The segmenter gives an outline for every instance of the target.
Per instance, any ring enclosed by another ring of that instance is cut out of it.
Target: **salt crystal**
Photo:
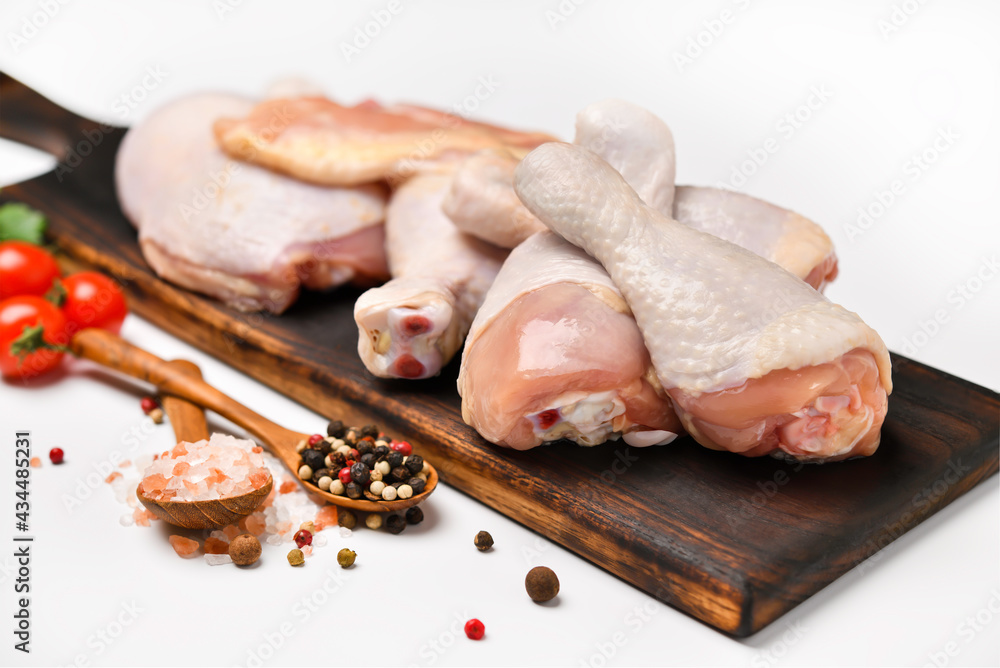
[[[278,534],[271,534],[267,539],[267,544],[272,545],[276,545],[274,546],[280,545],[284,542],[284,538]]]
[[[349,538],[352,534],[352,530],[346,527],[340,527],[340,536],[343,538]]]
[[[310,545],[304,545],[301,549],[304,555],[304,556],[308,557],[312,556],[313,552],[313,547]]]
[[[228,542],[230,538],[221,530],[217,529],[210,532],[210,537],[214,538]]]
[[[322,547],[327,544],[327,540],[325,536],[321,534],[317,534],[313,536],[313,540],[312,545],[316,547]]]
[[[209,536],[205,541],[204,546],[204,550],[206,554],[228,554],[229,548],[229,541]]]
[[[265,472],[262,458],[257,466],[234,466],[237,461],[253,462],[249,452],[257,445],[251,441],[238,439],[224,434],[213,434],[210,439],[192,443],[182,443],[148,465],[143,472],[142,486],[144,494],[155,500],[166,498],[165,491],[175,491],[180,499],[198,501],[211,500],[248,493],[258,488],[253,485]],[[251,474],[257,474],[252,481]]]
[[[205,554],[205,561],[211,566],[222,565],[232,563],[232,559],[227,552],[226,554]]]
[[[198,542],[179,535],[172,535],[167,538],[177,554],[184,558],[191,558],[199,548]]]
[[[126,513],[121,516],[119,521],[121,525],[127,527],[132,526],[135,522],[135,520],[131,513]]]

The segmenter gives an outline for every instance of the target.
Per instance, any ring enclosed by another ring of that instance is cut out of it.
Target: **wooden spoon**
[[[438,477],[436,470],[431,466],[424,492],[407,499],[380,501],[356,500],[322,491],[314,485],[298,478],[299,458],[295,445],[308,438],[309,434],[288,430],[264,418],[203,381],[189,376],[158,357],[126,342],[114,334],[98,329],[84,329],[73,337],[70,346],[74,354],[156,385],[165,393],[180,397],[212,410],[245,429],[282,461],[307,490],[336,505],[363,512],[391,512],[403,510],[424,501],[436,488]]]
[[[220,528],[237,522],[257,509],[270,493],[273,486],[273,478],[269,476],[267,482],[260,488],[244,494],[208,501],[158,501],[146,497],[138,487],[136,494],[139,500],[153,514],[168,523],[190,529]],[[163,407],[173,428],[178,442],[193,443],[210,438],[204,411],[199,406],[178,397],[164,396],[162,400]],[[178,372],[199,380],[202,376],[198,366],[186,360],[174,360],[165,364]]]

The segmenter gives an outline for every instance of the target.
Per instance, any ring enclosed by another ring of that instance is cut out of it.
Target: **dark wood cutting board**
[[[0,135],[54,153],[61,161],[55,171],[3,190],[3,199],[24,201],[49,216],[52,240],[71,257],[115,275],[124,283],[134,312],[321,414],[357,422],[374,422],[414,440],[438,467],[442,480],[571,550],[644,591],[726,633],[740,637],[756,632],[998,470],[999,397],[995,392],[894,354],[894,389],[879,451],[872,458],[822,466],[799,466],[767,458],[751,459],[705,450],[686,438],[668,447],[641,450],[614,443],[587,449],[564,443],[524,453],[504,450],[486,443],[461,421],[455,382],[458,367],[452,363],[439,378],[415,382],[387,382],[370,377],[358,359],[352,309],[357,292],[346,289],[332,294],[306,294],[282,317],[243,314],[163,282],[153,275],[139,252],[135,232],[116,204],[112,177],[115,152],[124,130],[100,126],[66,111],[6,76],[0,83]]]

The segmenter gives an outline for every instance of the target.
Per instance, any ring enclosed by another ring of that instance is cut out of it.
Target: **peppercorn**
[[[397,514],[392,514],[387,517],[385,521],[385,526],[388,531],[393,534],[399,534],[405,529],[406,523],[403,517]]]
[[[412,476],[409,471],[403,466],[399,466],[392,469],[390,476],[393,480],[393,482],[402,482],[408,479]]]
[[[381,515],[377,513],[371,513],[366,517],[365,523],[367,527],[373,530],[377,530],[381,528],[383,524],[383,520]]]
[[[474,542],[475,545],[479,551],[486,551],[492,548],[494,541],[490,533],[486,531],[481,531],[477,533]]]
[[[424,514],[422,510],[418,505],[410,508],[406,511],[405,518],[408,523],[414,525],[421,523],[424,519]]]
[[[237,535],[229,544],[228,552],[234,564],[241,566],[248,566],[256,562],[262,554],[262,546],[257,538],[248,534]]]
[[[342,437],[345,431],[345,426],[342,421],[338,420],[333,420],[328,424],[327,429],[327,434],[332,437],[337,438]]]
[[[303,565],[305,560],[303,552],[299,549],[295,548],[290,551],[287,556],[288,563],[292,566],[299,566]]]
[[[407,484],[401,484],[397,489],[397,494],[398,498],[403,499],[407,499],[413,496],[413,491],[411,487]]]
[[[333,480],[330,476],[325,476],[320,478],[316,481],[316,485],[323,491],[329,491]]]
[[[335,471],[339,471],[339,469],[343,468],[346,463],[346,458],[341,452],[331,452],[327,455],[326,459],[328,463],[328,467]]]
[[[383,458],[391,451],[387,443],[383,441],[377,441],[373,452],[378,458]]]
[[[357,483],[352,481],[345,486],[345,495],[349,498],[353,499],[357,499],[361,498],[362,494],[362,487]]]
[[[340,481],[346,485],[352,480],[351,475],[351,469],[345,465],[338,473],[338,477]]]
[[[299,469],[298,474],[299,478],[303,480],[311,480],[313,472],[310,466],[306,465],[302,465]]]
[[[352,480],[360,485],[364,485],[368,483],[370,478],[370,469],[364,462],[357,462],[351,468],[351,476]]]
[[[299,548],[302,548],[303,546],[312,544],[312,532],[303,529],[299,529],[292,538]]]
[[[346,443],[350,445],[354,445],[358,441],[361,436],[360,431],[353,427],[345,432],[343,439]]]
[[[308,447],[308,443],[306,439],[301,439],[296,445],[296,453],[301,455],[302,451]]]
[[[308,437],[308,445],[313,446],[317,444],[324,439],[321,434],[313,434]]]
[[[312,447],[325,456],[331,452],[332,446],[329,440],[324,439]]]
[[[346,489],[343,483],[339,479],[335,478],[330,481],[328,490],[331,494],[338,495],[343,495]]]
[[[386,501],[394,501],[397,496],[397,492],[396,488],[390,485],[383,488],[381,494],[382,498]]]
[[[357,556],[355,552],[347,548],[343,548],[338,552],[337,557],[338,564],[344,569],[351,567],[355,562]]]
[[[401,453],[402,455],[407,456],[412,455],[412,445],[405,441],[394,441],[390,444],[390,448]]]
[[[362,426],[361,433],[364,436],[369,436],[374,438],[379,436],[379,430],[377,426],[372,424]]]
[[[464,627],[465,632],[468,638],[472,640],[480,640],[484,637],[485,631],[485,625],[479,620],[474,618],[467,621]]]
[[[377,470],[383,477],[389,475],[391,468],[387,461],[380,461],[375,464],[374,470]]]
[[[324,477],[333,477],[333,473],[330,469],[326,468],[322,468],[313,471],[312,482],[318,485],[320,479]]]
[[[375,482],[383,480],[383,476],[381,472],[377,469],[372,469],[369,475],[370,477],[370,482]]]
[[[527,575],[525,581],[525,587],[529,596],[534,602],[539,603],[547,602],[555,597],[560,591],[559,581],[556,575],[549,567],[539,566],[530,570]]]
[[[64,459],[64,452],[60,447],[55,447],[50,450],[49,455],[50,461],[54,464],[61,464]]]
[[[315,532],[315,526],[313,521],[309,520],[301,523],[299,529],[300,530],[307,531],[314,534]]]
[[[367,437],[358,442],[356,448],[360,455],[368,454],[373,452],[374,448],[373,442]]]
[[[142,398],[140,402],[140,406],[142,410],[146,415],[150,414],[152,410],[159,407],[159,404],[155,398],[146,396]]]
[[[302,463],[311,467],[314,471],[325,467],[325,457],[319,450],[308,448],[301,452]]]
[[[405,462],[405,467],[414,475],[420,473],[423,467],[424,461],[420,455],[410,455]]]
[[[361,456],[359,461],[367,466],[371,469],[375,464],[377,459],[373,452],[369,452],[361,455]]]
[[[385,483],[380,480],[376,480],[371,482],[369,487],[370,493],[381,496],[382,492],[386,487]]]
[[[394,450],[386,454],[386,458],[391,470],[402,465],[404,460],[404,454]]]
[[[354,529],[357,523],[357,518],[352,512],[345,510],[338,510],[338,524],[343,527],[350,529]]]
[[[411,488],[414,495],[418,495],[424,492],[426,485],[425,481],[417,477],[413,477],[408,480],[407,483]]]
[[[155,424],[162,424],[164,420],[164,411],[160,408],[154,408],[149,414],[149,416]]]

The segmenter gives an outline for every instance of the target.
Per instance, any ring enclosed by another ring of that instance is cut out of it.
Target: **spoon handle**
[[[294,441],[301,436],[274,423],[239,403],[203,381],[189,376],[169,363],[105,330],[90,328],[79,331],[69,343],[73,353],[79,357],[86,358],[120,372],[156,385],[162,392],[180,397],[219,414],[245,429],[267,445],[273,447],[290,444],[294,451]]]
[[[201,407],[182,398],[165,394],[162,398],[163,408],[167,415],[178,442],[185,442],[194,443],[209,438],[209,431],[204,411]],[[196,379],[203,379],[200,369],[195,363],[179,359],[168,362],[169,366],[176,368],[179,372]]]

